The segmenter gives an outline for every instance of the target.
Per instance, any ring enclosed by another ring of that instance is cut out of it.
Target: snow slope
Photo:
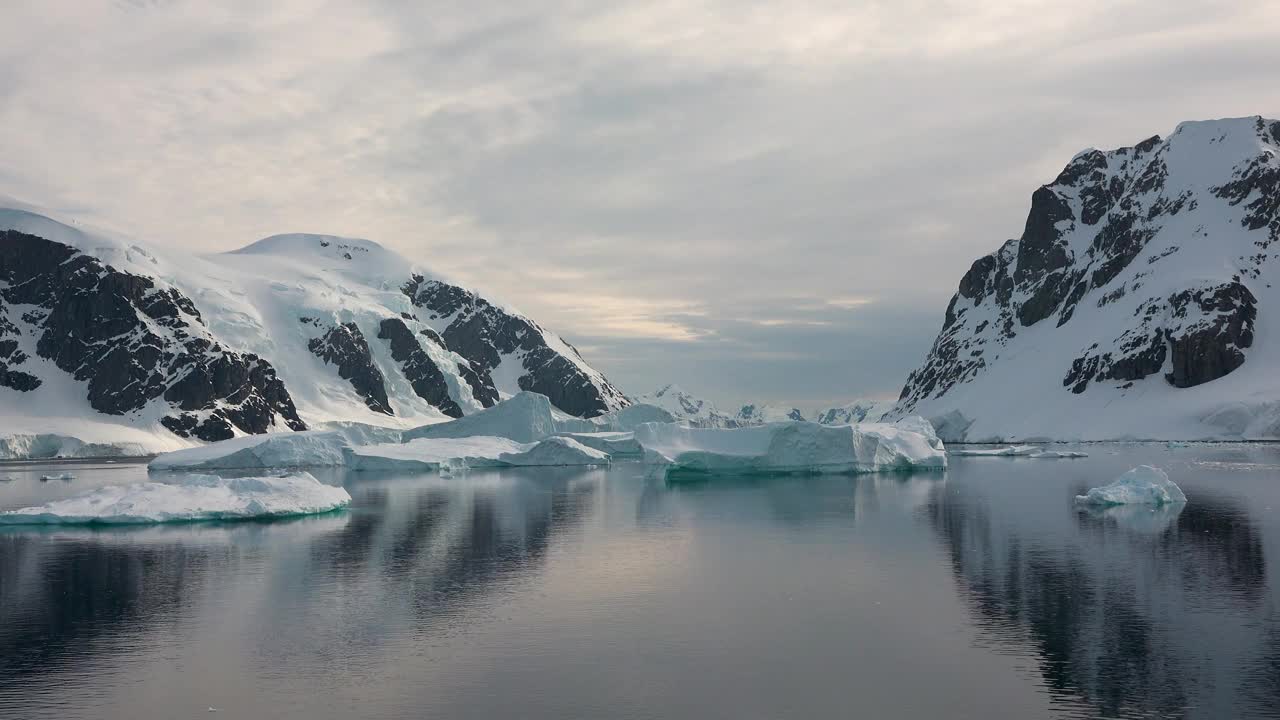
[[[883,416],[892,410],[896,403],[892,401],[872,400],[858,400],[847,404],[822,410],[815,415],[814,421],[821,424],[834,425],[852,424],[864,422],[879,422]]]
[[[516,311],[442,279],[404,257],[367,240],[303,234],[275,235],[231,253],[194,257],[163,243],[152,245],[68,225],[24,209],[0,208],[0,446],[19,447],[22,435],[62,435],[82,444],[114,445],[119,451],[155,453],[248,433],[346,423],[403,429],[473,413],[527,389],[543,388],[568,410],[597,415],[626,407],[628,401],[565,342]],[[99,306],[122,331],[90,337],[76,328],[96,326]],[[58,277],[65,249],[83,267],[74,286]],[[220,378],[257,373],[249,397]],[[81,305],[73,318],[59,315],[73,291]],[[209,379],[192,384],[193,366]],[[166,306],[156,311],[153,299],[162,298]]]
[[[928,416],[947,441],[1116,440],[1280,439],[1280,290],[1272,287],[1280,272],[1280,122],[1255,117],[1184,123],[1168,138],[1153,137],[1133,147],[1104,152],[1089,150],[1076,155],[1055,181],[1035,191],[1023,235],[972,264],[947,310],[943,328],[925,362],[909,377],[892,417],[910,413]]]

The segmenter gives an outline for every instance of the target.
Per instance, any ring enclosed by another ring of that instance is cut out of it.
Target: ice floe
[[[352,498],[344,488],[322,484],[313,476],[305,472],[277,477],[223,478],[211,475],[186,475],[172,482],[148,482],[117,486],[100,487],[78,496],[32,507],[0,513],[0,525],[59,524],[117,524],[179,522],[284,517],[328,512],[348,506]]]
[[[1077,451],[1049,450],[1036,446],[1025,445],[996,448],[966,448],[950,450],[950,454],[958,456],[983,457],[1023,457],[1039,459],[1059,459],[1088,457],[1087,453]]]
[[[885,424],[829,426],[806,422],[784,422],[744,428],[727,429],[697,428],[671,424],[644,424],[635,430],[635,438],[642,447],[645,462],[675,470],[699,472],[769,473],[866,472],[918,469],[941,469],[946,467],[946,456],[942,447],[935,447],[930,436],[911,428]]]
[[[152,460],[148,467],[152,470],[270,469],[340,467],[347,465],[346,454],[351,445],[345,434],[339,431],[306,431],[245,436],[163,454]]]
[[[1076,502],[1093,506],[1138,505],[1150,505],[1159,506],[1175,503],[1184,503],[1188,500],[1183,492],[1168,476],[1163,470],[1150,466],[1142,465],[1127,472],[1108,485],[1089,489],[1085,495],[1076,496]]]

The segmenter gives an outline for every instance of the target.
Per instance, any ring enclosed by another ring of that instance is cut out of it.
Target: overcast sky
[[[896,396],[907,373],[924,358],[960,277],[974,259],[1020,233],[1031,194],[1082,148],[1129,145],[1187,119],[1280,113],[1280,4],[1271,0],[886,1],[828,0],[554,0],[487,2],[260,0],[5,0],[0,11],[0,193],[153,242],[211,251],[232,249],[278,232],[318,232],[371,238],[511,303],[566,337],[625,391],[639,394],[671,380],[727,406],[747,399],[824,406],[864,396]]]

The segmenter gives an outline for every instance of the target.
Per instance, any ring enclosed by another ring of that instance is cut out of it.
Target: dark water
[[[956,458],[945,475],[727,479],[671,486],[626,463],[604,472],[550,470],[471,475],[465,478],[353,476],[344,479],[356,503],[345,513],[288,522],[0,532],[0,718],[777,718],[1280,717],[1280,572],[1280,447],[1208,446],[1185,448],[1093,445],[1087,460]],[[1142,462],[1163,466],[1191,499],[1181,511],[1088,514],[1072,507],[1071,495]],[[39,483],[48,467],[0,466],[0,507],[10,508],[145,476],[140,465],[74,465],[75,481]]]

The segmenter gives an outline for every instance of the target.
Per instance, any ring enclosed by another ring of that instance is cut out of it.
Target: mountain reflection
[[[589,509],[597,486],[589,473],[540,470],[536,473],[489,473],[443,482],[434,479],[361,476],[349,485],[355,501],[346,513],[287,522],[179,525],[156,528],[122,528],[110,530],[14,531],[0,533],[0,694],[23,692],[22,677],[107,661],[130,650],[133,642],[180,616],[179,632],[199,632],[194,621],[209,622],[208,597],[238,598],[248,615],[262,614],[263,632],[250,634],[249,642],[259,645],[254,661],[266,668],[290,663],[298,650],[345,667],[362,657],[377,662],[377,648],[390,639],[390,625],[430,626],[439,621],[456,621],[458,610],[515,578],[539,570],[554,536],[576,525]],[[344,608],[328,604],[337,595],[348,599]]]
[[[936,493],[924,511],[929,523],[941,537],[962,595],[980,626],[982,641],[1004,652],[1033,655],[1044,684],[1056,702],[1102,717],[1240,717],[1249,709],[1217,703],[1250,702],[1265,710],[1280,702],[1280,684],[1275,683],[1275,642],[1249,630],[1266,621],[1265,563],[1261,538],[1245,510],[1227,499],[1200,494],[1187,507],[1156,510],[1124,508],[1102,512],[1058,507],[1000,513],[998,501],[963,485],[947,494]],[[1273,668],[1269,682],[1237,678],[1232,671],[1242,665],[1264,668]],[[1248,700],[1221,689],[1249,682]],[[1249,637],[1242,652],[1254,657],[1241,658],[1241,636]]]

